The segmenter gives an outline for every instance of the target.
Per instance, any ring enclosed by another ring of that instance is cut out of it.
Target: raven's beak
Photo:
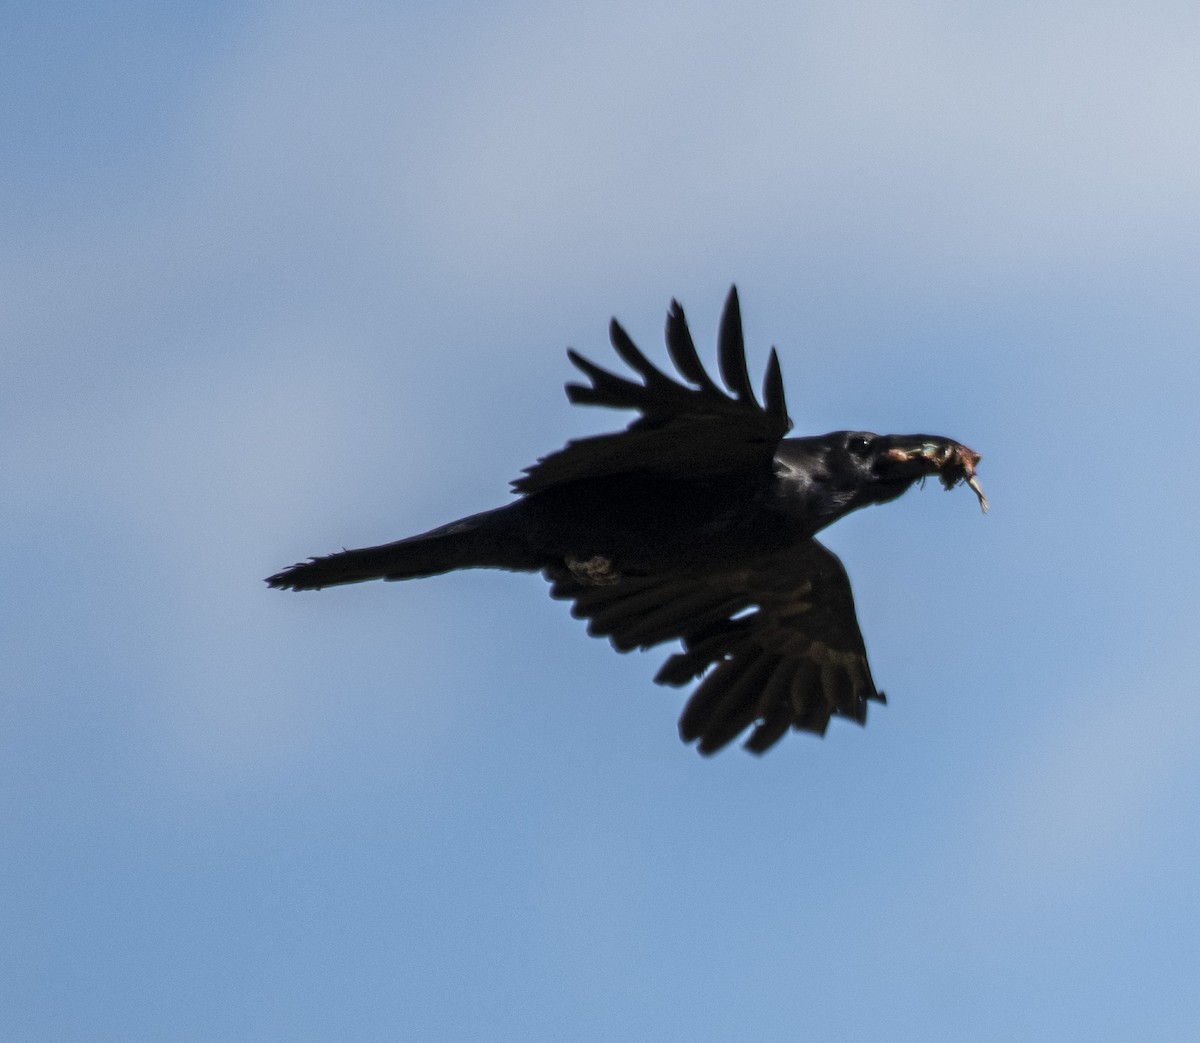
[[[980,454],[961,444],[939,436],[910,436],[894,439],[896,444],[886,450],[884,455],[887,460],[916,466],[922,476],[935,473],[946,489],[950,489],[964,481],[977,497],[982,511],[986,513],[988,506],[986,497],[976,478],[975,469],[981,458]]]

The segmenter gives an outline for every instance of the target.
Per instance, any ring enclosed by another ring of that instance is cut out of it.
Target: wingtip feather
[[[790,430],[792,425],[787,410],[785,391],[777,350],[772,346],[764,379],[763,393],[765,408],[770,413],[779,419]]]
[[[750,380],[745,357],[745,349],[739,299],[736,285],[732,285],[727,297],[720,323],[718,342],[718,352],[719,370],[728,388],[739,401],[757,404]]]

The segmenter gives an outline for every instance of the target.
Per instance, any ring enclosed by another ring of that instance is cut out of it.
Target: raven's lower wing
[[[547,571],[554,597],[574,600],[573,615],[589,620],[589,633],[608,637],[620,652],[681,638],[685,650],[669,657],[654,680],[679,687],[705,675],[690,697],[680,720],[681,737],[709,755],[753,726],[745,748],[761,754],[792,728],[823,734],[832,715],[864,722],[867,700],[885,701],[873,682],[847,576],[838,558],[814,540],[783,554],[758,561],[751,567],[696,576],[624,577],[613,583],[594,585],[567,569]]]
[[[684,383],[664,373],[646,358],[615,319],[610,326],[610,339],[619,356],[641,378],[639,383],[608,371],[571,351],[568,357],[590,379],[590,385],[567,384],[567,395],[573,403],[636,410],[641,414],[624,431],[577,440],[542,459],[511,484],[517,493],[534,493],[563,483],[635,471],[663,474],[678,478],[769,469],[777,444],[790,428],[778,359],[772,350],[765,378],[762,406],[756,399],[748,377],[738,298],[734,287],[727,298],[718,339],[719,370],[729,392],[721,389],[705,370],[696,351],[681,307],[673,300],[665,329],[669,354]]]

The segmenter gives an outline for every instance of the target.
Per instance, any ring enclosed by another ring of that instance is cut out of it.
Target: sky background
[[[1190,1040],[1200,1037],[1200,728],[1195,457],[1200,439],[1200,7],[1187,3],[897,3],[350,3],[14,4],[0,16],[0,1035],[13,1040]],[[676,738],[683,695],[650,682],[665,652],[619,656],[548,598],[540,578],[483,572],[298,595],[268,591],[261,578],[306,555],[387,541],[505,502],[509,479],[567,438],[623,425],[626,416],[567,405],[568,344],[608,366],[611,314],[658,360],[667,302],[678,296],[709,361],[723,295],[737,281],[754,373],[777,344],[798,434],[844,428],[945,433],[979,450],[992,513],[936,485],[844,520],[825,535],[849,569],[876,679],[891,699],[861,728],[835,720],[824,740],[791,734],[761,760],[734,747],[706,761]]]

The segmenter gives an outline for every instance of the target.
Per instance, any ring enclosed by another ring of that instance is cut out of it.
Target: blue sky
[[[1200,334],[1200,16],[1194,4],[688,4],[644,2],[579,8],[548,4],[19,5],[0,17],[0,286],[0,692],[0,1036],[31,1040],[658,1039],[1194,1039],[1200,1031],[1200,804],[1195,453]],[[706,761],[675,737],[682,695],[650,683],[662,654],[618,656],[548,599],[537,577],[477,573],[292,596],[266,590],[260,578],[305,555],[394,539],[505,501],[508,479],[569,436],[609,429],[626,418],[568,407],[566,345],[609,363],[605,326],[613,313],[659,359],[666,303],[679,296],[710,359],[722,296],[738,282],[754,371],[777,344],[797,429],[934,430],[979,449],[992,513],[935,486],[845,520],[826,535],[850,571],[876,678],[891,698],[862,729],[836,721],[824,740],[793,734],[762,760],[733,749]]]

